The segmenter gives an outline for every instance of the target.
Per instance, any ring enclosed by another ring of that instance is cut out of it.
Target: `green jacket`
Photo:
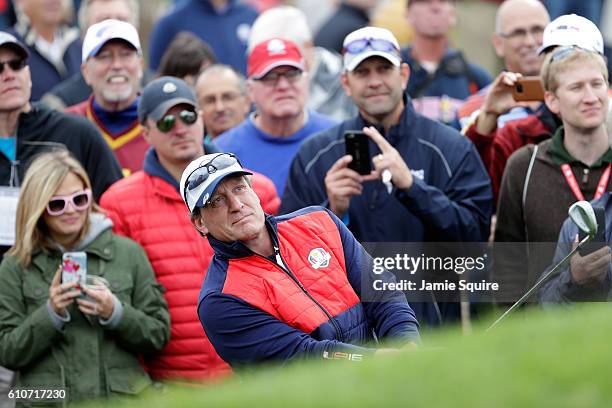
[[[60,331],[54,326],[46,306],[49,288],[62,256],[60,251],[38,250],[33,255],[31,264],[25,269],[20,266],[15,258],[7,255],[0,266],[0,365],[19,372],[18,386],[37,389],[50,388],[66,389],[69,401],[134,394],[138,394],[152,383],[139,362],[139,357],[160,350],[170,338],[170,318],[160,285],[156,281],[152,269],[143,249],[132,240],[115,235],[107,227],[81,250],[87,253],[87,271],[89,275],[103,276],[109,283],[111,289],[123,306],[123,315],[115,328],[104,327],[97,319],[81,313],[75,302],[68,307],[71,319]]]

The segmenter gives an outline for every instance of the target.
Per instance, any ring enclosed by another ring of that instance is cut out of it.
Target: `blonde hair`
[[[16,215],[16,234],[14,246],[7,253],[15,256],[23,267],[27,267],[30,263],[32,254],[35,249],[48,246],[49,242],[47,229],[42,217],[45,212],[48,203],[69,173],[75,174],[83,183],[86,189],[91,189],[91,184],[88,175],[80,163],[66,149],[62,149],[41,154],[34,159],[27,170],[20,192]],[[82,240],[89,230],[89,218],[91,211],[100,212],[99,208],[93,201],[88,210],[85,223],[76,241]]]
[[[569,55],[565,56],[559,56],[556,52],[562,48],[558,48],[548,53],[541,68],[540,74],[542,85],[545,91],[556,92],[560,84],[558,78],[560,74],[577,65],[593,62],[598,64],[607,85],[608,83],[608,71],[605,57],[600,54],[574,47],[573,49],[566,51]],[[553,60],[556,55],[560,59]]]

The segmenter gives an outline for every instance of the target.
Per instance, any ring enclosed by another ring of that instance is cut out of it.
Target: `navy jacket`
[[[607,277],[600,286],[590,287],[579,285],[572,280],[569,264],[562,271],[551,278],[539,291],[539,300],[543,303],[567,303],[577,301],[604,301],[612,298],[612,264],[608,268]],[[554,258],[550,268],[554,267],[558,263],[571,251],[576,236],[579,232],[578,227],[568,218],[562,226],[560,233]],[[612,241],[612,194],[609,190],[600,198],[592,202],[593,206],[603,207],[605,210],[605,226],[598,226],[598,228],[605,228],[605,239],[609,246]]]
[[[312,207],[281,217],[266,216],[266,226],[285,269],[273,260],[255,254],[240,242],[226,243],[207,236],[215,252],[200,293],[198,312],[203,328],[218,354],[233,367],[268,361],[284,362],[297,357],[332,358],[337,353],[346,358],[348,353],[362,355],[372,350],[363,347],[378,340],[391,339],[401,342],[418,341],[418,323],[402,292],[386,290],[375,290],[374,281],[393,282],[395,277],[387,271],[374,275],[373,260],[338,218],[323,208]]]
[[[36,36],[29,25],[24,22],[17,25],[8,31],[12,34],[25,45],[29,52],[28,65],[30,70],[32,83],[31,97],[31,101],[39,101],[45,93],[64,80],[79,72],[82,63],[81,54],[82,43],[77,28],[62,27],[62,34],[67,39],[68,45],[63,51],[63,59],[59,64],[55,65],[42,54],[37,48],[35,44]]]
[[[248,35],[252,24],[258,15],[257,11],[250,6],[235,0],[230,0],[226,10],[218,11],[210,4],[210,0],[189,0],[181,3],[174,10],[157,21],[150,38],[149,55],[149,68],[156,70],[163,55],[170,43],[180,31],[190,31],[211,46],[218,61],[236,68],[239,72],[246,73],[246,55]]]
[[[434,242],[438,241],[457,242],[483,242],[488,238],[493,204],[490,179],[474,146],[469,140],[453,129],[416,113],[407,98],[406,106],[398,124],[392,127],[385,136],[388,142],[398,150],[413,173],[414,185],[407,191],[396,190],[390,195],[381,181],[365,182],[362,195],[352,197],[349,212],[349,228],[360,242]],[[345,130],[360,130],[369,124],[360,116],[312,137],[303,143],[291,166],[289,177],[279,213],[286,213],[310,205],[328,206],[324,180],[327,171],[345,153],[344,134]],[[378,147],[370,140],[370,157],[380,154]]]

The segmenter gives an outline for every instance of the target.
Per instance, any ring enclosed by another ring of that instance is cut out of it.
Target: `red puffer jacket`
[[[175,187],[162,178],[153,176],[145,171],[140,171],[127,178],[121,180],[110,187],[101,198],[101,205],[113,221],[115,232],[131,238],[144,247],[158,280],[166,289],[165,296],[171,316],[171,340],[160,353],[146,361],[148,370],[152,377],[159,380],[177,378],[203,382],[230,373],[230,368],[217,354],[201,328],[197,312],[198,296],[213,252],[207,240],[202,238],[190,222],[188,211]],[[253,187],[261,200],[264,210],[276,212],[280,201],[270,180],[261,175],[253,175]]]

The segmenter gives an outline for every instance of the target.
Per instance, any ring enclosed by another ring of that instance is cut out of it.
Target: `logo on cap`
[[[329,262],[331,258],[330,254],[322,248],[315,248],[310,251],[308,258],[308,260],[314,269],[324,268],[329,266]]]
[[[169,94],[177,91],[177,88],[175,84],[171,82],[168,82],[163,85],[162,90],[165,93]]]
[[[268,43],[267,48],[267,50],[269,55],[283,55],[287,53],[287,51],[284,42],[279,39],[273,39]]]

